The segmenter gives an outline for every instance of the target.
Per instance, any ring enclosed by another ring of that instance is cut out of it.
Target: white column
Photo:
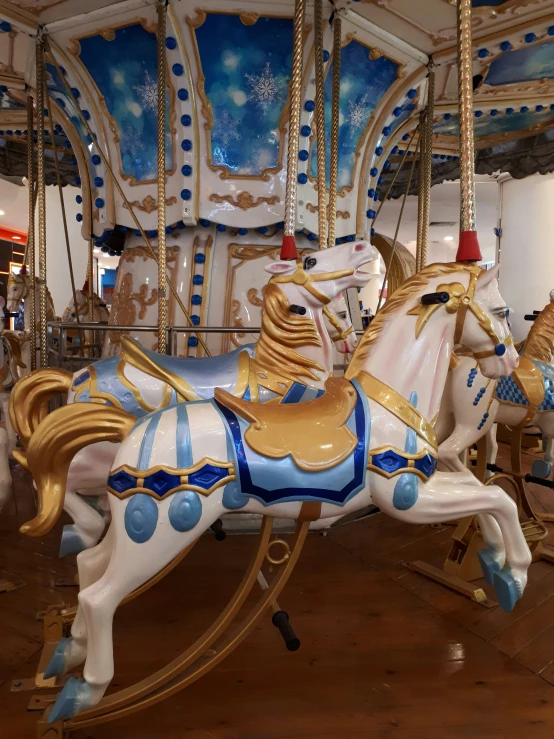
[[[512,329],[516,341],[522,340],[527,334],[532,324],[524,319],[524,315],[543,308],[549,301],[549,295],[554,286],[554,174],[542,175],[536,174],[521,180],[515,180],[508,176],[501,179],[501,219],[502,235],[500,241],[500,289],[503,297],[511,311]]]

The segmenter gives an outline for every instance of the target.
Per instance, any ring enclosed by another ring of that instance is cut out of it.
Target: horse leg
[[[49,716],[51,722],[72,716],[97,704],[105,692],[114,674],[112,622],[117,607],[126,596],[153,577],[202,534],[225,510],[221,502],[222,494],[221,488],[206,498],[188,492],[176,493],[159,502],[144,494],[135,495],[126,500],[111,498],[113,541],[113,548],[106,572],[94,583],[79,593],[79,605],[86,620],[86,659],[82,681],[71,677],[59,696]],[[126,512],[129,505],[141,515]]]
[[[2,420],[5,424],[8,436],[8,453],[11,458],[13,452],[17,445],[17,438],[9,417],[9,394],[2,394],[1,408],[2,408],[1,414]]]
[[[45,679],[63,675],[86,660],[87,646],[87,638],[86,619],[82,608],[79,604],[71,631],[71,637],[61,639],[45,671]],[[106,536],[101,543],[94,547],[83,551],[77,556],[77,562],[80,590],[84,591],[100,579],[104,574],[109,564],[113,546],[113,538],[112,529],[108,529]]]
[[[487,465],[494,465],[496,462],[498,452],[497,431],[497,424],[493,423],[487,430],[486,439],[486,459]],[[486,476],[487,479],[495,473],[487,469]]]
[[[543,479],[547,479],[551,477],[554,460],[554,414],[550,412],[544,412],[535,416],[536,424],[542,431],[544,455],[543,459],[537,459],[533,462],[532,469],[532,474]]]
[[[0,513],[3,509],[11,498],[12,494],[12,480],[9,462],[9,439],[7,429],[0,425]]]
[[[495,560],[490,566],[486,560],[481,562],[486,576],[492,579],[500,602],[505,611],[512,610],[516,602],[522,595],[527,582],[527,571],[531,561],[531,555],[519,523],[517,507],[513,500],[498,486],[483,486],[476,483],[473,487],[459,480],[458,475],[439,472],[432,476],[426,484],[418,483],[418,495],[413,504],[402,511],[395,507],[391,491],[398,483],[394,478],[386,485],[377,480],[372,496],[376,505],[391,516],[410,523],[423,524],[439,523],[477,514],[489,514],[494,517],[500,528],[504,542],[508,569],[500,570]]]

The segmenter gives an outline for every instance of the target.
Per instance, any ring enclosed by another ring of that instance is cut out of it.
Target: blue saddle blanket
[[[529,402],[511,376],[499,378],[495,396],[498,400],[525,407],[529,407]],[[543,377],[545,392],[544,397],[537,411],[550,411],[554,410],[554,370],[551,366],[534,360],[534,363],[540,371]]]
[[[356,405],[347,423],[349,428],[359,440],[350,456],[335,467],[318,472],[308,472],[299,468],[290,455],[277,459],[263,456],[252,450],[243,438],[250,423],[226,407],[215,401],[226,422],[229,443],[241,492],[256,499],[265,505],[296,501],[318,501],[343,505],[364,487],[366,477],[370,432],[370,414],[367,398],[357,382],[353,380],[357,395]],[[297,398],[296,402],[309,399]],[[297,386],[298,395],[302,386]]]

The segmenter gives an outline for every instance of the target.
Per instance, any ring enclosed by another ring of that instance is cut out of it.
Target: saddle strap
[[[310,521],[318,521],[321,517],[321,512],[322,506],[321,502],[317,501],[304,501],[301,506],[299,514],[297,519],[299,522]]]
[[[545,389],[542,373],[532,361],[526,357],[522,356],[518,367],[512,374],[514,381],[527,400],[529,404],[527,412],[524,418],[519,425],[523,426],[527,425],[533,418],[544,399]]]

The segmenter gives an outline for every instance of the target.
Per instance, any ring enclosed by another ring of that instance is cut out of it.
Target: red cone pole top
[[[87,278],[84,283],[83,285],[82,292],[84,292],[88,293],[89,289],[89,283]]]
[[[298,254],[296,245],[294,235],[284,235],[283,238],[281,250],[280,255],[280,260],[295,260],[298,258]]]
[[[20,269],[20,274],[23,275],[27,274],[27,271],[26,266],[27,265],[23,264]]]
[[[476,231],[460,231],[459,243],[456,258],[456,262],[477,262],[482,260],[482,255],[480,249]]]

